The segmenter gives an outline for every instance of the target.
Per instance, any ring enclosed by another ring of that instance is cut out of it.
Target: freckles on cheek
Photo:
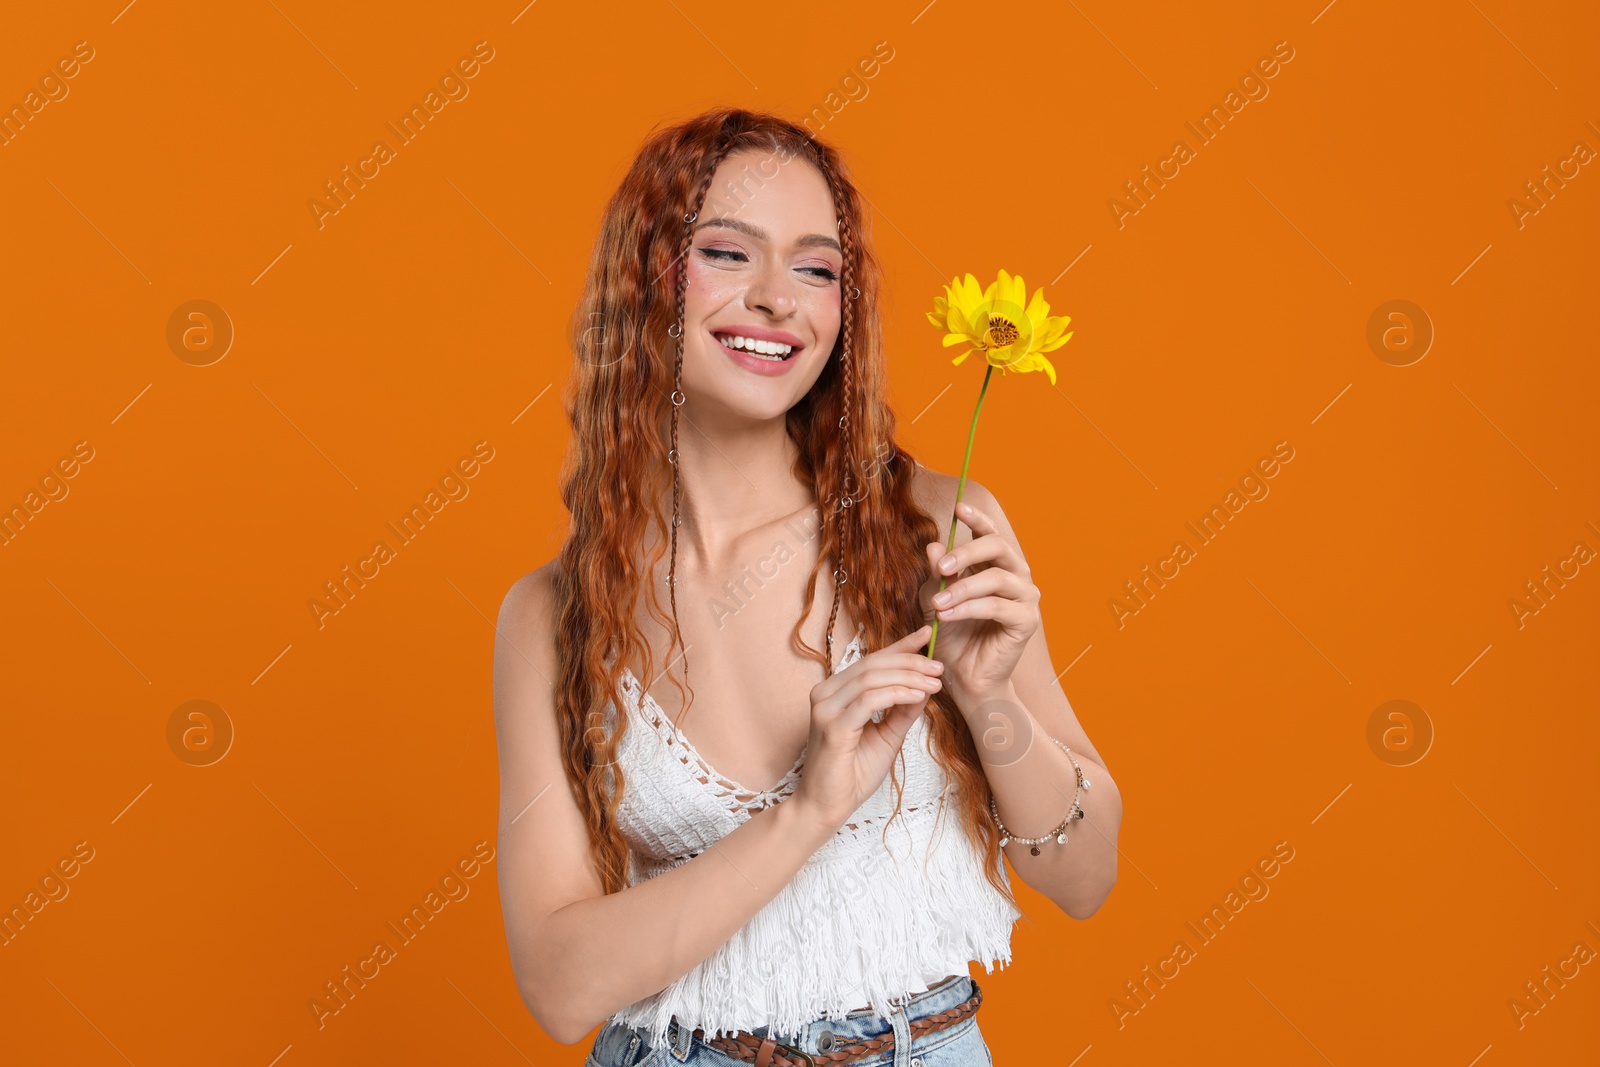
[[[685,315],[689,318],[701,318],[724,306],[742,293],[744,287],[727,272],[690,261],[687,268],[687,288],[685,292]]]

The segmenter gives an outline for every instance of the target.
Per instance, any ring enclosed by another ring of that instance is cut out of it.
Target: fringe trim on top
[[[895,788],[887,778],[835,836],[823,845],[774,898],[702,962],[672,984],[610,1016],[613,1021],[648,1030],[652,1045],[664,1045],[670,1020],[716,1037],[766,1026],[774,1038],[794,1040],[810,1022],[870,1007],[880,1018],[947,975],[967,973],[969,962],[981,962],[988,973],[1011,963],[1010,931],[1021,914],[985,877],[981,856],[957,825],[944,826],[955,789],[930,752],[925,719],[917,718],[902,745],[900,811],[895,815]],[[623,674],[620,697],[630,716],[616,756],[628,782],[618,809],[619,826],[630,845],[629,884],[636,884],[685,864],[764,808],[783,800],[795,786],[804,758],[770,790],[751,790],[716,773],[628,671]],[[846,650],[840,670],[862,655],[859,635]],[[604,709],[607,728],[618,726],[615,703]],[[999,876],[1011,884],[1002,859]]]
[[[776,897],[702,963],[674,983],[611,1016],[620,1023],[648,1029],[653,1046],[665,1043],[669,1021],[676,1014],[680,1025],[717,1037],[766,1025],[777,1039],[796,1038],[809,1023],[870,1006],[880,1017],[945,976],[966,973],[969,961],[981,962],[989,973],[1011,962],[1010,932],[1020,914],[985,878],[975,852],[963,839],[946,837],[930,846],[936,807],[928,805],[895,820],[890,829],[904,825],[912,846],[891,856],[876,839],[866,850],[825,858],[819,852]],[[637,868],[647,879],[689,861],[685,858],[664,864],[638,863]],[[923,854],[925,863],[902,862]]]

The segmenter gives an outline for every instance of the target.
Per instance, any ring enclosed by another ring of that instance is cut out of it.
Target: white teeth
[[[730,348],[740,349],[771,358],[779,359],[789,356],[793,351],[793,347],[781,343],[758,340],[736,335],[717,335],[719,340]]]

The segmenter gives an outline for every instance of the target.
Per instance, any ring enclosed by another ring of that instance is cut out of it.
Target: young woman
[[[956,477],[922,468],[895,440],[878,309],[880,281],[860,197],[835,150],[779,117],[722,108],[652,135],[607,206],[572,334],[578,358],[566,405],[574,431],[561,486],[572,524],[560,555],[515,583],[501,607],[495,653],[495,705],[502,789],[498,868],[509,947],[519,991],[540,1025],[560,1043],[579,1043],[598,1025],[590,1067],[817,1063],[938,1067],[991,1063],[975,1014],[982,997],[967,965],[1007,963],[1016,908],[1001,848],[1022,880],[1079,920],[1094,914],[1115,883],[1121,796],[1055,679],[1027,561],[995,497],[970,479],[956,509]],[[964,527],[947,561],[941,529],[954,510]],[[936,660],[925,654],[937,611]]]

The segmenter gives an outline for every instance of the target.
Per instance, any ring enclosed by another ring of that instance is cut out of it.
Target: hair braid
[[[676,261],[676,300],[674,326],[677,341],[674,371],[674,388],[671,398],[671,419],[669,459],[672,465],[673,484],[672,488],[673,514],[670,532],[671,547],[667,580],[673,625],[673,644],[681,649],[685,686],[688,682],[687,649],[683,642],[676,609],[676,577],[677,533],[681,520],[680,507],[682,490],[679,467],[678,432],[678,412],[687,399],[682,387],[685,322],[685,292],[688,282],[687,262],[700,206],[704,201],[717,168],[729,152],[732,143],[723,135],[702,164],[703,172],[697,189],[687,202],[682,216],[685,226],[681,245]],[[731,120],[722,126],[726,136]]]
[[[842,254],[841,286],[841,355],[843,390],[839,420],[843,467],[841,496],[832,512],[837,517],[839,557],[834,573],[835,591],[826,630],[827,674],[832,675],[837,658],[834,654],[834,632],[837,613],[843,597],[843,586],[847,583],[851,536],[855,524],[851,519],[857,487],[854,476],[855,456],[851,415],[856,390],[853,351],[854,328],[859,292],[854,286],[854,234],[848,222],[846,195],[824,151],[818,151],[818,161],[838,212],[837,224]]]

